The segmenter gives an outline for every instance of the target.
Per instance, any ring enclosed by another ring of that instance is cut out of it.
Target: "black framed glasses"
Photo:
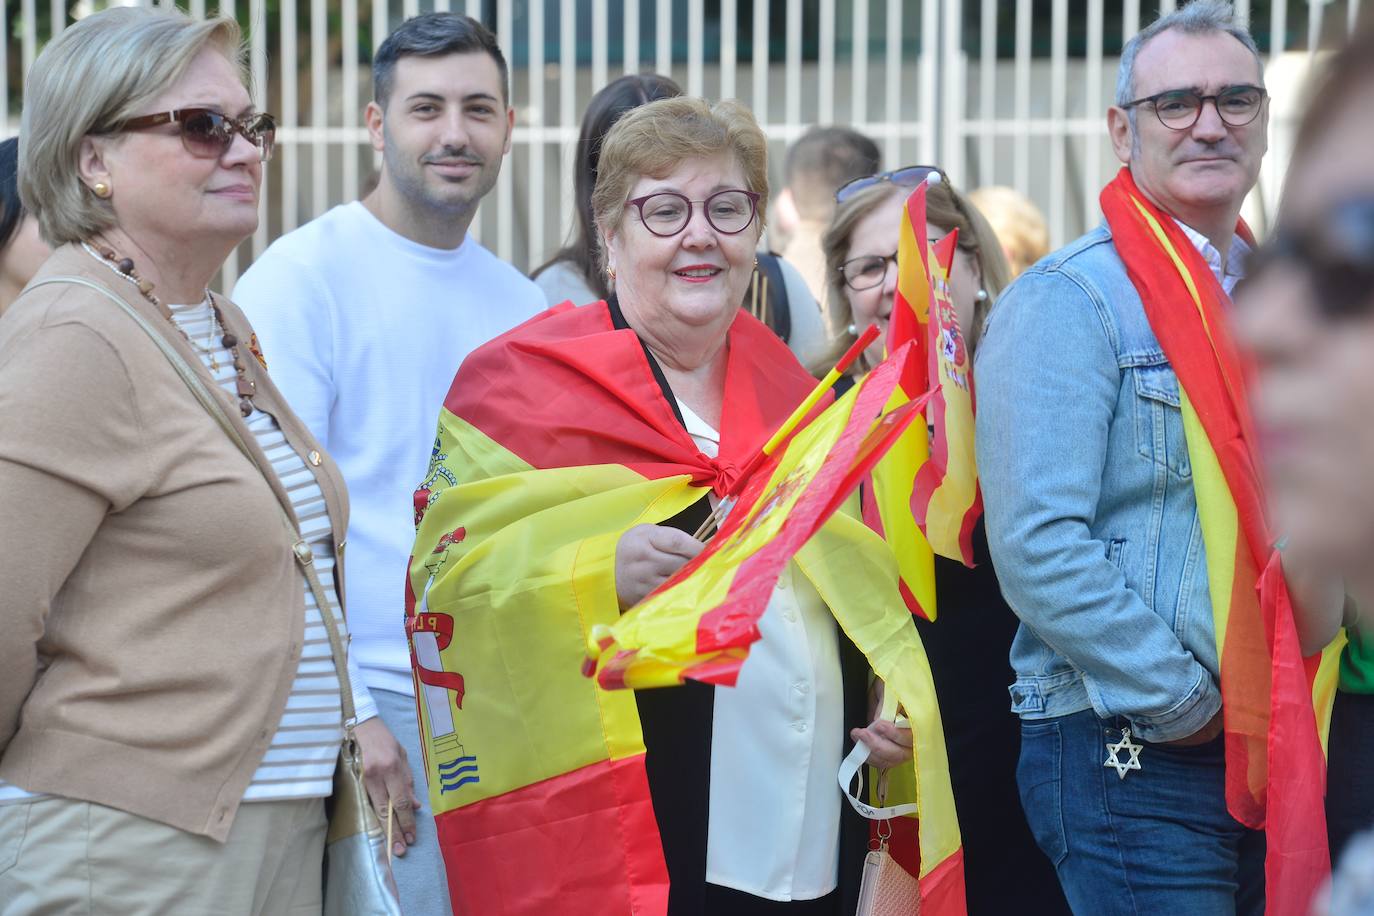
[[[854,291],[861,291],[873,288],[882,284],[886,278],[889,264],[896,266],[898,254],[895,252],[889,256],[873,255],[856,257],[843,263],[840,268],[845,284]]]
[[[1161,123],[1168,128],[1181,131],[1191,129],[1199,120],[1204,104],[1212,102],[1221,120],[1228,126],[1239,127],[1249,124],[1257,117],[1267,96],[1266,89],[1251,85],[1228,86],[1214,95],[1201,95],[1190,89],[1169,90],[1128,102],[1120,107],[1127,109],[1147,104],[1152,106]]]
[[[1286,267],[1302,271],[1313,293],[1312,300],[1321,316],[1331,321],[1364,316],[1374,312],[1374,194],[1342,200],[1312,224],[1301,229],[1280,227],[1271,240],[1256,250],[1246,262],[1247,277],[1237,291],[1237,301],[1243,301],[1246,288],[1261,282],[1266,273]]]
[[[251,114],[241,118],[234,118],[206,108],[193,107],[137,117],[124,122],[116,129],[122,131],[145,130],[165,124],[173,123],[178,125],[183,146],[194,157],[208,159],[219,159],[228,151],[236,134],[241,135],[259,150],[260,160],[266,162],[271,158],[275,142],[276,121],[272,115],[264,113]]]
[[[835,202],[841,203],[863,190],[888,181],[897,186],[914,188],[933,174],[939,175],[942,180],[946,180],[943,171],[935,166],[913,165],[864,177],[854,179],[841,186],[835,193]]]
[[[701,204],[709,226],[722,234],[733,235],[744,231],[755,219],[760,195],[756,192],[740,189],[726,189],[714,193],[703,200],[693,201],[678,192],[657,192],[627,201],[626,206],[634,206],[638,211],[641,221],[650,232],[661,237],[675,236],[685,230],[692,217],[695,205]]]

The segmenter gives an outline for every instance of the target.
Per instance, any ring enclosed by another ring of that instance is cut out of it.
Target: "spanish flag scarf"
[[[1329,868],[1323,806],[1325,763],[1314,714],[1312,681],[1317,669],[1301,657],[1288,590],[1267,524],[1253,428],[1246,397],[1246,366],[1228,330],[1229,299],[1209,267],[1176,222],[1141,193],[1127,167],[1103,191],[1100,199],[1116,248],[1143,303],[1145,315],[1180,383],[1180,402],[1205,550],[1220,668],[1226,755],[1226,795],[1229,812],[1244,825],[1267,831],[1266,882],[1267,911],[1272,914],[1306,913]],[[1249,242],[1252,238],[1242,221],[1236,232]]]

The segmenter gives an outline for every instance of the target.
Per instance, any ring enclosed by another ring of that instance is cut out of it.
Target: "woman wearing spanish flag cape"
[[[718,663],[683,669],[680,687],[610,691],[580,671],[593,630],[605,631],[703,549],[693,534],[725,493],[734,493],[751,458],[810,392],[815,382],[764,325],[740,310],[767,206],[766,140],[746,108],[676,97],[651,103],[626,115],[605,139],[593,205],[613,294],[607,302],[555,308],[477,350],[462,366],[443,407],[429,477],[416,493],[417,540],[408,582],[408,615],[426,765],[456,914],[853,914],[870,827],[846,805],[835,776],[854,741],[864,742],[876,767],[911,766],[913,731],[878,717],[868,656],[902,700],[915,728],[918,763],[944,768],[942,743],[927,752],[922,737],[940,728],[918,712],[913,683],[930,684],[888,547],[851,514],[838,512],[788,562],[756,624],[760,637],[726,677]],[[957,912],[963,901],[955,829],[943,907],[925,899],[926,912]],[[900,670],[876,647],[875,632],[905,646]]]

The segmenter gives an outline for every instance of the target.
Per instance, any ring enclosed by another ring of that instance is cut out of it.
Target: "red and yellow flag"
[[[871,476],[873,498],[864,502],[864,521],[888,542],[898,561],[901,593],[912,613],[933,620],[936,615],[933,553],[929,541],[912,514],[912,498],[918,471],[930,458],[929,436],[923,424],[918,424],[910,428],[875,467]],[[886,407],[889,411],[922,396],[927,390],[928,315],[932,291],[928,272],[925,205],[926,183],[922,183],[909,197],[903,209],[898,246],[898,282],[888,328],[887,353],[895,353],[905,346],[912,346],[914,358],[908,363]]]
[[[1124,167],[1100,198],[1117,249],[1142,300],[1151,327],[1179,380],[1182,415],[1204,543],[1220,665],[1226,753],[1226,797],[1231,815],[1249,827],[1266,830],[1266,900],[1269,913],[1305,914],[1330,869],[1324,814],[1325,763],[1313,706],[1314,697],[1330,698],[1324,679],[1334,678],[1334,667],[1301,657],[1289,595],[1267,522],[1246,390],[1246,371],[1227,326],[1228,298],[1203,259],[1173,219],[1147,200]]]
[[[407,618],[426,771],[455,913],[470,916],[665,914],[669,881],[644,764],[645,746],[633,693],[603,690],[579,671],[590,632],[620,620],[614,574],[615,547],[622,533],[635,524],[664,522],[712,491],[726,492],[742,466],[812,387],[812,380],[767,328],[743,312],[731,328],[720,456],[710,460],[700,453],[666,401],[638,338],[603,304],[546,312],[476,351],[461,368],[442,409],[428,477],[416,495],[417,537],[407,584]]]
[[[911,501],[912,514],[937,555],[961,561],[965,566],[974,567],[972,538],[982,507],[974,444],[975,397],[971,358],[950,294],[949,279],[959,235],[956,228],[929,249],[929,269],[932,294],[927,324],[929,337],[928,360],[931,397],[926,409],[932,431],[930,459],[918,470]]]
[[[757,626],[784,565],[792,559],[821,594],[847,636],[866,656],[876,676],[884,681],[893,708],[900,704],[911,722],[915,746],[914,765],[903,781],[920,808],[912,827],[918,838],[921,911],[938,916],[960,916],[964,911],[962,853],[941,723],[930,670],[918,636],[896,588],[897,572],[892,554],[868,528],[839,508],[883,453],[918,416],[925,398],[908,402],[878,418],[915,350],[908,345],[878,366],[840,400],[796,434],[779,456],[753,477],[721,531],[703,553],[619,620],[591,632],[588,648],[599,684],[612,689],[670,686],[691,679],[731,686],[760,632]]]

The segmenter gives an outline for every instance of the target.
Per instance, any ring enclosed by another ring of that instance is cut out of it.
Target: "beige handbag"
[[[838,773],[839,783],[850,805],[865,818],[879,822],[877,848],[870,849],[864,861],[856,916],[916,916],[920,911],[920,892],[918,879],[914,877],[893,858],[888,849],[888,839],[891,835],[891,818],[917,812],[915,803],[874,808],[856,797],[862,794],[862,769],[870,754],[867,746],[860,740],[843,762]],[[849,787],[858,778],[857,795]]]
[[[324,864],[324,913],[328,916],[400,916],[399,896],[391,868],[387,837],[367,795],[363,780],[362,764],[354,736],[356,714],[347,667],[347,650],[313,566],[313,549],[304,541],[289,509],[278,499],[282,520],[293,537],[293,553],[298,566],[314,596],[327,631],[340,684],[345,737],[335,773],[333,793],[328,803],[330,813]],[[218,401],[183,357],[127,302],[102,285],[76,276],[48,278],[33,287],[64,282],[89,288],[112,300],[152,339],[197,400],[270,484],[272,474],[257,461]]]

